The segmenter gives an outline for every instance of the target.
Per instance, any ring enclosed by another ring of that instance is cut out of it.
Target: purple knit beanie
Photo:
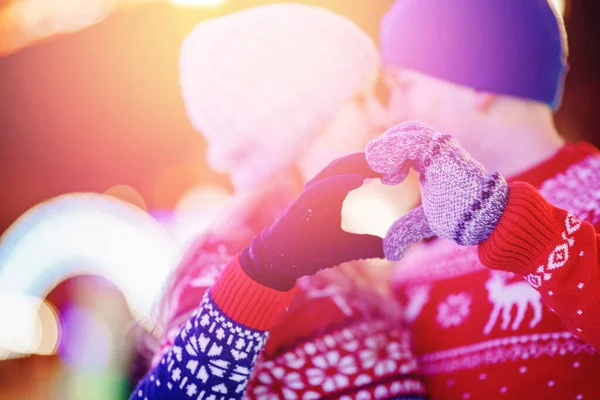
[[[398,0],[383,18],[380,31],[381,54],[384,64],[418,71],[448,81],[483,91],[514,96],[546,103],[556,110],[560,104],[564,79],[567,69],[567,51],[566,34],[562,19],[555,8],[549,4],[549,0]]]

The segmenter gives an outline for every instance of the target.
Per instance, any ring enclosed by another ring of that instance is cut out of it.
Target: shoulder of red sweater
[[[591,144],[582,141],[577,143],[567,143],[553,155],[547,159],[514,176],[508,178],[509,182],[521,181],[529,183],[535,187],[539,187],[546,181],[565,172],[575,165],[579,165],[584,169],[591,159],[593,165],[595,160],[600,164],[600,152]],[[594,167],[591,164],[588,168]]]

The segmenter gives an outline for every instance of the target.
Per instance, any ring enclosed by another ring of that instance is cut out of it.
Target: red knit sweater
[[[208,287],[213,301],[227,317],[250,328],[270,332],[270,337],[255,366],[245,392],[246,398],[269,399],[306,399],[329,398],[358,399],[399,399],[414,400],[426,398],[422,377],[417,374],[416,360],[412,354],[410,336],[398,313],[384,311],[398,307],[392,299],[383,298],[374,291],[364,287],[342,272],[320,274],[299,279],[295,288],[288,292],[279,292],[260,285],[249,278],[241,268],[236,255],[251,239],[241,237],[234,241],[214,237],[201,238],[175,272],[167,313],[167,335],[154,360],[155,366],[179,334],[181,326],[195,309]]]
[[[566,145],[555,157],[511,180],[509,202],[501,221],[489,239],[477,247],[461,247],[451,242],[437,239],[417,247],[399,264],[394,281],[395,290],[405,307],[407,320],[412,324],[414,350],[418,357],[420,370],[428,377],[428,389],[433,399],[600,399],[600,357],[593,348],[600,349],[600,276],[598,246],[599,238],[593,226],[600,220],[600,154],[588,144]]]
[[[597,245],[598,240],[593,226],[600,218],[600,155],[589,145],[566,145],[556,156],[512,180],[508,207],[498,227],[489,240],[477,247],[461,247],[440,238],[416,247],[399,265],[393,286],[404,305],[404,317],[412,326],[412,349],[418,355],[419,371],[427,376],[428,390],[435,399],[553,398],[562,399],[600,399],[600,358],[592,346],[600,347],[599,322],[592,305],[599,304],[600,286]],[[317,277],[301,280],[301,290],[282,293],[260,286],[245,275],[234,258],[221,273],[222,268],[246,240],[234,244],[219,240],[203,242],[177,277],[170,313],[170,334],[164,344],[165,349],[208,286],[216,280],[210,291],[215,302],[226,315],[251,328],[269,330],[278,322],[265,351],[257,363],[247,392],[252,398],[271,394],[277,397],[314,396],[362,386],[369,390],[349,392],[355,398],[386,398],[403,393],[424,393],[419,380],[410,378],[416,367],[408,345],[410,338],[401,323],[360,311],[360,302],[353,301],[352,296],[336,294],[337,283],[330,285]],[[292,308],[285,312],[293,298]]]

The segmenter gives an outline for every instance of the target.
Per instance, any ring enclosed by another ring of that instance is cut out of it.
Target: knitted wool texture
[[[452,240],[462,245],[475,245],[484,241],[490,236],[501,217],[507,204],[509,191],[507,183],[499,173],[487,174],[483,166],[469,156],[451,136],[439,133],[422,124],[415,122],[407,122],[388,130],[385,134],[369,143],[366,152],[368,163],[374,171],[383,174],[382,182],[389,185],[394,185],[403,181],[411,167],[420,173],[420,183],[422,195],[422,211],[418,209],[394,223],[384,239],[384,253],[388,259],[397,260],[401,258],[404,250],[409,244],[434,234]]]
[[[430,228],[422,206],[419,206],[411,211],[401,218],[395,221],[389,229],[383,244],[385,257],[390,260],[400,260],[409,246],[422,240],[423,239],[435,236],[435,234]]]
[[[217,171],[231,173],[235,187],[251,187],[268,179],[277,172],[293,164],[308,148],[314,139],[323,132],[342,106],[356,93],[362,91],[375,76],[379,65],[379,56],[375,45],[368,35],[350,20],[321,7],[298,4],[272,4],[256,7],[199,23],[188,35],[182,45],[179,63],[181,90],[187,113],[193,125],[208,141],[208,162]]]

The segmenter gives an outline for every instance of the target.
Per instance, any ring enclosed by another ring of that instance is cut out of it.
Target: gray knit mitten
[[[439,133],[422,124],[415,122],[407,122],[390,129],[384,134],[367,145],[366,155],[370,167],[376,172],[383,174],[382,182],[389,185],[394,185],[404,181],[411,167],[419,173],[423,205],[396,221],[389,230],[384,241],[384,252],[387,259],[399,260],[408,246],[422,239],[437,235],[454,241],[461,245],[475,245],[484,241],[490,236],[500,219],[507,204],[509,191],[507,183],[499,173],[487,174],[483,166],[469,156],[451,136]]]

